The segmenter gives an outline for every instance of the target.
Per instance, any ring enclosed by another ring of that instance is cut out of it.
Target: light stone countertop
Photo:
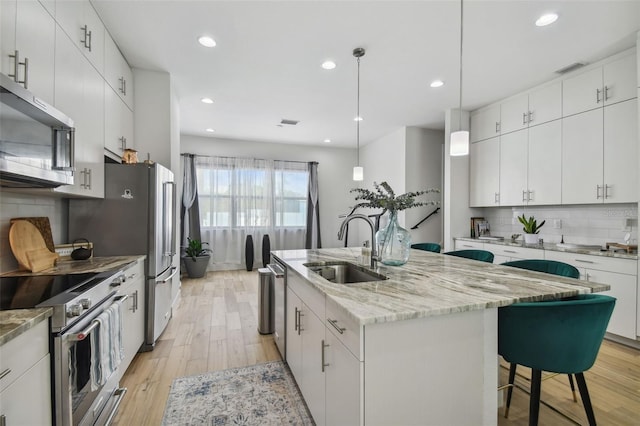
[[[0,311],[0,346],[4,344],[28,330],[32,328],[41,322],[47,320],[52,316],[53,310],[52,308],[34,308],[32,309],[18,309],[14,310]]]
[[[329,261],[346,261],[358,264],[361,247],[328,249],[272,251],[272,255],[287,266],[288,270],[301,276],[311,285],[337,304],[355,321],[362,325],[404,320],[505,306],[518,302],[549,300],[609,290],[609,285],[568,278],[419,250],[412,250],[409,262],[401,267],[388,266],[378,263],[377,272],[389,277],[388,280],[347,284],[335,284],[308,270],[303,264],[310,262]]]
[[[117,269],[136,261],[144,255],[131,255],[129,256],[117,256],[93,257],[89,259],[76,261],[74,260],[59,260],[55,266],[36,273],[32,273],[28,271],[22,271],[18,270],[0,273],[1,277],[21,276],[63,275],[72,274],[89,273],[93,272],[98,273]]]
[[[611,250],[598,250],[583,248],[567,248],[557,247],[556,243],[544,243],[543,245],[535,244],[526,244],[522,241],[512,242],[508,237],[503,240],[488,240],[463,237],[457,237],[453,240],[467,241],[472,242],[506,246],[528,248],[543,250],[563,252],[617,258],[636,260],[638,260],[638,253],[629,253],[619,250],[615,251]]]

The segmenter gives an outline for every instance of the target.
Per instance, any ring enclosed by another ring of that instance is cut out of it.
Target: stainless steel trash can
[[[261,334],[272,334],[274,331],[274,289],[273,276],[271,272],[268,268],[260,268],[258,271],[259,276],[258,303],[258,332]]]

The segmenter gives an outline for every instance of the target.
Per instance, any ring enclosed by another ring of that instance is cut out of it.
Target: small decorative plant
[[[359,188],[350,189],[350,192],[356,192],[355,201],[362,200],[354,207],[381,208],[386,209],[391,212],[395,212],[409,208],[430,205],[438,205],[439,201],[415,201],[416,197],[429,193],[439,193],[440,189],[430,189],[414,192],[408,192],[396,197],[395,193],[386,181],[380,184],[374,183],[375,191]]]
[[[527,234],[538,234],[541,227],[545,224],[546,220],[544,220],[538,225],[536,219],[532,216],[527,219],[524,214],[518,217],[519,222],[523,225],[523,231]]]
[[[186,257],[190,257],[194,262],[196,259],[196,257],[206,256],[211,254],[213,252],[208,248],[203,247],[204,244],[209,245],[205,241],[204,243],[197,239],[192,239],[188,237],[188,244],[185,249],[185,253]]]
[[[188,244],[185,248],[184,264],[188,275],[193,278],[199,278],[205,275],[212,251],[208,248],[202,247],[209,244],[205,242],[204,243],[197,239],[192,239],[188,237]]]
[[[389,211],[389,222],[387,226],[378,230],[375,236],[378,257],[386,265],[397,266],[405,264],[409,259],[411,240],[411,234],[397,223],[397,212],[410,208],[428,205],[439,205],[439,201],[416,201],[416,197],[429,193],[440,193],[439,189],[429,189],[421,191],[410,192],[397,196],[393,190],[387,182],[383,182],[379,185],[374,182],[375,191],[359,188],[352,189],[351,192],[357,193],[355,200],[360,201],[355,207],[381,208]]]

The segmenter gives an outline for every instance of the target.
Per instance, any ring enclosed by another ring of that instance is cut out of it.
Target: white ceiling
[[[445,110],[458,106],[460,1],[161,1],[91,0],[131,66],[170,73],[180,104],[180,133],[223,138],[321,145],[329,137],[333,146],[356,147],[356,62],[351,50],[363,46],[367,53],[361,60],[361,145],[376,139],[402,126],[417,126],[443,130]],[[463,109],[471,110],[557,77],[554,71],[576,62],[592,62],[635,45],[636,32],[640,30],[640,0],[561,1],[465,0],[464,7]],[[554,10],[561,17],[551,26],[539,28],[533,24],[540,14]],[[218,46],[207,50],[196,42],[201,34],[212,35]],[[319,67],[325,59],[333,59],[338,67],[330,72]],[[281,119],[301,120],[297,126],[277,127]],[[446,85],[436,90],[428,86],[433,79],[442,79]],[[211,106],[199,102],[205,96],[215,100]],[[217,131],[212,134],[204,132],[209,126]]]

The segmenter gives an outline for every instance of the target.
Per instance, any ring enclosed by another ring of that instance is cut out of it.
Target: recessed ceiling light
[[[355,116],[354,121],[363,121],[363,117],[359,116],[357,117],[356,118]]]
[[[548,13],[550,14],[545,14],[541,16],[536,20],[535,25],[540,27],[549,25],[553,23],[558,19],[558,15],[554,13]]]
[[[210,98],[205,98],[207,97],[203,98],[202,97],[201,101],[206,104],[212,104],[213,102],[214,101]]]
[[[208,36],[202,36],[198,38],[198,42],[203,46],[208,47],[215,47],[216,45],[216,43],[214,39]]]
[[[215,130],[211,128],[207,128],[206,131],[207,132],[211,133],[215,132]]]
[[[331,139],[324,139],[324,143],[330,143],[331,141]]]
[[[436,88],[440,87],[444,85],[444,82],[440,80],[435,80],[429,85],[431,86],[429,87]]]
[[[331,70],[335,68],[336,68],[336,63],[330,60],[328,60],[322,63],[322,68],[327,70]]]

